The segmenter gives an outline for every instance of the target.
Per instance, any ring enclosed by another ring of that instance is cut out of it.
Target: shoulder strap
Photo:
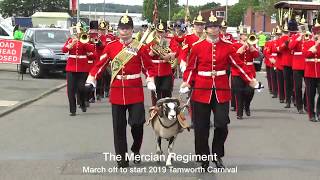
[[[112,75],[110,83],[111,84],[116,76],[123,67],[136,55],[142,46],[143,44],[138,41],[134,40],[129,44],[129,45],[121,50],[115,57],[111,62]]]

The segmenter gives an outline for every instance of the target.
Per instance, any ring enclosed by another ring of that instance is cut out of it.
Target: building
[[[67,28],[68,26],[68,20],[70,17],[71,16],[67,13],[53,12],[37,12],[31,16],[32,18],[32,23],[34,27],[47,27],[53,24],[54,25],[58,27]]]
[[[224,19],[225,19],[226,13],[226,6],[221,6],[217,7],[207,10],[202,11],[202,15],[204,19],[208,19],[210,16],[212,10],[213,13],[219,20]],[[229,9],[232,6],[228,6]]]
[[[91,20],[97,20],[104,19],[110,23],[112,25],[117,25],[119,21],[119,19],[125,14],[123,13],[105,12],[84,11],[81,11],[80,14],[81,17],[88,18]],[[135,26],[140,26],[147,23],[147,21],[143,20],[142,19],[142,14],[140,13],[128,13],[128,15],[132,17],[133,21]]]

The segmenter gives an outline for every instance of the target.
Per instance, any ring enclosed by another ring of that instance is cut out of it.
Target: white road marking
[[[5,107],[12,106],[18,103],[20,101],[12,101],[0,100],[0,107]]]

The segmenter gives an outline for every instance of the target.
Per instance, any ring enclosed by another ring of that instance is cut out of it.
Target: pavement
[[[116,162],[105,161],[102,152],[113,152],[113,140],[111,110],[110,105],[106,99],[91,105],[87,112],[83,113],[78,109],[77,116],[69,117],[66,89],[61,89],[8,115],[0,118],[0,180],[22,180],[54,180],[58,179],[71,180],[133,179],[146,180],[199,180],[210,179],[227,180],[231,179],[248,180],[252,179],[267,180],[286,180],[297,179],[320,180],[320,145],[319,141],[320,133],[320,123],[313,123],[309,122],[306,114],[302,115],[298,114],[294,108],[287,109],[283,108],[284,104],[279,104],[277,99],[272,99],[268,91],[256,93],[252,105],[252,116],[241,120],[236,120],[234,112],[230,112],[231,123],[229,127],[229,135],[225,146],[226,154],[224,160],[227,167],[237,169],[237,173],[170,173],[168,168],[164,168],[165,162],[143,162],[139,165],[130,164],[129,171],[146,167],[149,172],[145,173],[116,172],[112,169]],[[181,154],[194,153],[194,143],[193,132],[184,131],[178,137],[174,146],[174,152]],[[148,154],[155,153],[155,140],[153,130],[147,125],[144,131],[144,140],[142,145],[141,154]],[[186,164],[180,161],[173,162],[174,167],[184,169],[197,167],[197,163],[191,162]],[[104,168],[109,172],[101,173],[96,172],[88,173],[83,172],[83,167]],[[150,107],[150,93],[146,90],[146,108]],[[263,81],[266,86],[265,73],[258,73],[258,79]],[[176,96],[181,80],[176,80],[174,91]],[[132,139],[128,127],[128,144],[131,145]],[[163,140],[163,151],[168,143]]]
[[[0,117],[30,103],[59,89],[64,87],[66,83],[65,78],[62,74],[56,73],[42,79],[36,79],[32,78],[29,74],[23,74],[23,80],[21,74],[18,74],[16,70],[16,65],[6,64],[0,64],[0,108]]]

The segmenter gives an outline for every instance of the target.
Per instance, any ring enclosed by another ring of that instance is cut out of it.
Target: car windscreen
[[[42,30],[40,31],[36,31],[35,34],[35,42],[40,43],[65,43],[69,36],[70,36],[70,32],[69,31],[55,30]]]

